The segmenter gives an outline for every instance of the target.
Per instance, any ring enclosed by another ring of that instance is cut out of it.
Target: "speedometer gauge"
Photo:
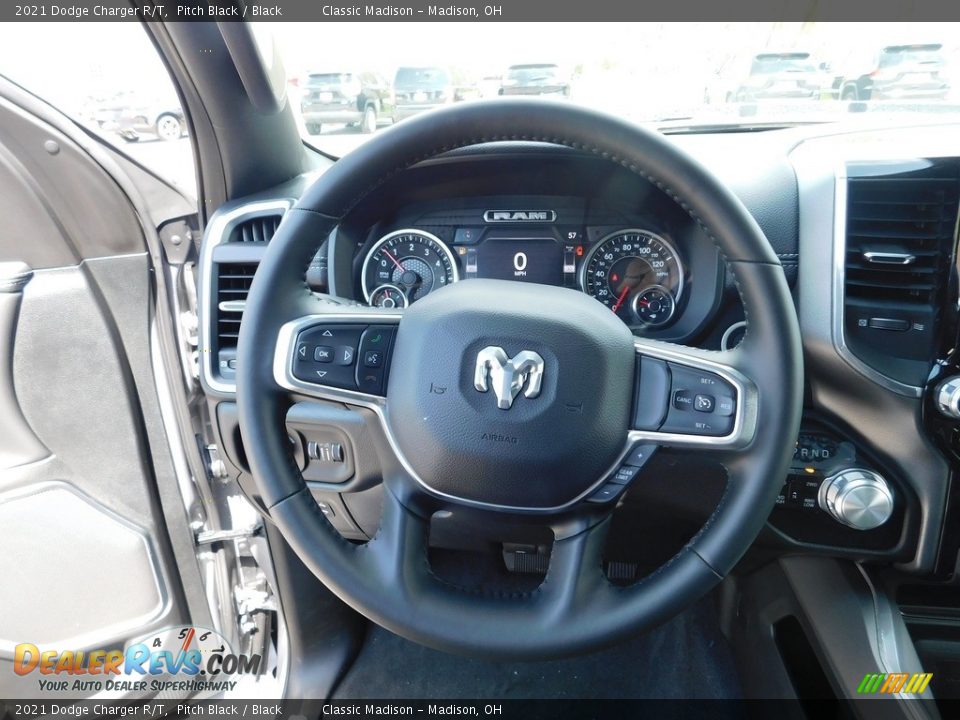
[[[638,229],[620,230],[605,237],[590,250],[581,268],[581,286],[583,291],[606,305],[629,325],[662,326],[672,320],[674,308],[682,293],[684,280],[683,268],[677,252],[664,238],[650,231]],[[650,310],[654,307],[664,309],[656,312]]]
[[[375,291],[385,285],[389,285],[393,291],[401,293],[408,304],[423,297],[432,291],[458,280],[459,276],[454,256],[447,246],[435,236],[422,230],[406,229],[389,233],[377,241],[369,251],[364,261],[361,273],[362,288],[367,302],[371,303]]]

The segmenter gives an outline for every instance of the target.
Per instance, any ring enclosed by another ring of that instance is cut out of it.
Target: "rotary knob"
[[[841,523],[858,530],[869,530],[879,527],[889,520],[893,511],[893,495],[887,482],[883,477],[872,471],[860,468],[851,468],[840,471],[824,480],[820,488],[818,498],[820,507]]]
[[[954,376],[943,381],[937,388],[935,393],[937,406],[940,412],[945,416],[952,419],[960,419],[960,376]]]

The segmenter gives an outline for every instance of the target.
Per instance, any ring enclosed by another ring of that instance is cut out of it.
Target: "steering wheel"
[[[738,199],[693,159],[657,134],[595,111],[560,102],[508,100],[452,106],[383,131],[326,170],[285,216],[261,261],[246,302],[238,348],[237,397],[242,438],[257,490],[278,530],[309,569],[342,600],[376,623],[406,638],[435,648],[491,658],[545,658],[588,652],[665,621],[708,592],[728,573],[756,538],[775,502],[793,451],[801,413],[802,359],[797,318],[781,266],[763,233]],[[736,349],[716,352],[638,338],[603,304],[575,290],[515,282],[473,279],[443,287],[404,310],[378,310],[310,292],[304,275],[317,247],[364,196],[408,167],[456,148],[498,141],[533,141],[565,146],[615,162],[650,181],[680,205],[718,247],[739,289],[749,329]],[[616,500],[657,445],[711,454],[728,472],[724,496],[703,529],[666,564],[631,587],[613,585],[603,575],[601,555]],[[306,485],[289,443],[285,417],[294,402],[339,408],[326,416],[362,424],[382,467],[383,509],[378,533],[365,544],[350,543],[332,528]],[[545,579],[535,591],[509,594],[467,593],[432,574],[427,553],[430,518],[449,510],[549,526],[555,534]]]

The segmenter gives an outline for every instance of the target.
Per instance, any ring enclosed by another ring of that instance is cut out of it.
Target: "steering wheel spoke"
[[[738,349],[719,352],[637,338],[635,342],[637,357],[637,375],[634,390],[634,408],[629,436],[631,442],[709,450],[734,450],[746,447],[753,440],[757,418],[757,387],[744,370],[743,356]]]
[[[400,311],[392,311],[346,306],[334,311],[304,315],[282,325],[278,334],[273,367],[274,379],[280,387],[306,396],[374,407],[383,407],[390,367],[391,353],[401,315]]]

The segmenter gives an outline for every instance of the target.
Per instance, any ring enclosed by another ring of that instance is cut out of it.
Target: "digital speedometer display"
[[[682,293],[684,280],[683,268],[677,252],[663,237],[647,230],[631,229],[616,232],[604,238],[590,250],[581,268],[581,286],[583,290],[604,304],[631,326],[659,327],[668,324],[674,316],[674,309]]]
[[[476,252],[477,260],[476,277],[511,280],[560,286],[563,282],[563,248],[557,241],[550,237],[519,239],[500,238],[488,240],[480,244]]]

